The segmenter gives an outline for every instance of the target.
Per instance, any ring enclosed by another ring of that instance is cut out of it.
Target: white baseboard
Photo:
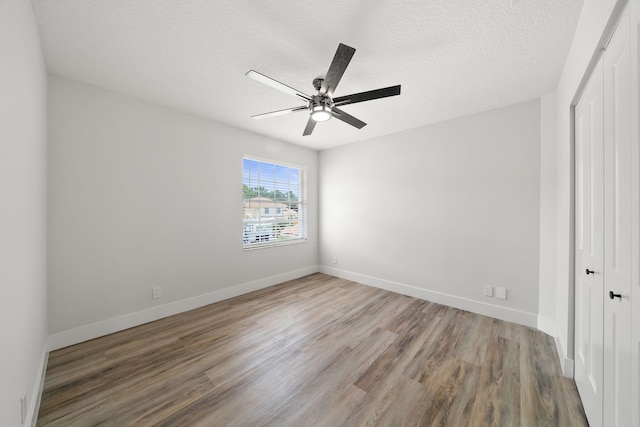
[[[574,375],[574,360],[570,359],[566,356],[566,348],[561,338],[556,324],[554,320],[544,316],[539,315],[537,328],[541,331],[553,337],[558,355],[558,359],[564,376],[573,379]]]
[[[537,320],[537,329],[549,335],[555,339],[558,335],[557,330],[557,326],[554,320],[545,316],[538,315]],[[560,355],[560,352],[557,353]]]
[[[563,370],[563,375],[568,378],[574,379],[575,373],[575,360],[571,359],[565,357],[561,363],[561,366]]]
[[[562,370],[565,377],[569,378],[574,379],[574,368],[575,364],[574,360],[567,357],[567,348],[561,337],[560,331],[556,327],[556,332],[554,336],[559,357]]]
[[[53,334],[49,336],[49,350],[51,351],[72,345],[157,320],[227,299],[318,272],[318,265],[304,268],[229,287],[193,297],[169,303],[151,308],[85,325]]]
[[[326,266],[320,266],[319,271],[323,273],[401,294],[437,303],[483,315],[519,324],[530,327],[537,328],[537,316],[536,314],[490,304],[478,301],[420,288],[400,283]]]
[[[49,352],[48,347],[46,343],[43,347],[38,373],[33,389],[32,395],[28,402],[30,402],[26,418],[24,425],[34,427],[36,426],[38,413],[43,390]]]

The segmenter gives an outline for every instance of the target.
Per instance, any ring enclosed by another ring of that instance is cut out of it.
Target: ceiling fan
[[[302,111],[310,111],[310,116],[302,136],[311,135],[317,122],[326,121],[333,117],[359,129],[363,128],[366,123],[350,115],[338,108],[345,105],[387,97],[400,95],[401,85],[393,86],[334,98],[333,94],[356,50],[344,44],[340,43],[329,68],[324,78],[317,78],[313,80],[313,86],[317,92],[316,95],[309,95],[253,70],[248,71],[246,75],[257,81],[288,94],[295,96],[307,102],[306,105],[255,115],[251,118],[260,119]]]

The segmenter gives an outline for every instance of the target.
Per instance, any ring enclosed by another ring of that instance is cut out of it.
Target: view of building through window
[[[264,246],[298,240],[306,239],[306,211],[305,188],[306,170],[301,167],[281,164],[244,157],[243,162],[243,243],[245,247]]]

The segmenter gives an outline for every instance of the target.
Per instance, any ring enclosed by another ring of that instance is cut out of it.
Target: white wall
[[[47,330],[46,321],[46,182],[46,72],[31,2],[27,0],[5,0],[0,2],[0,336],[1,340],[0,361],[0,426],[19,426],[21,417],[20,396],[25,392],[31,416],[35,410],[40,387],[41,372],[45,362]]]
[[[573,148],[572,138],[571,107],[575,102],[588,75],[590,64],[596,53],[604,44],[606,40],[605,34],[611,33],[613,25],[610,21],[613,13],[625,4],[627,0],[585,0],[576,31],[557,89],[557,200],[556,231],[557,235],[556,308],[555,319],[561,346],[561,354],[565,375],[573,376],[574,287],[573,278]]]
[[[511,106],[339,148],[322,151],[320,155],[320,261],[322,271],[408,294],[533,326],[537,324],[540,227],[540,100]],[[483,284],[506,287],[509,293],[506,301],[483,296]]]
[[[541,134],[540,149],[541,153],[540,174],[540,253],[539,280],[539,305],[538,328],[552,336],[557,337],[556,316],[556,238],[556,213],[557,209],[556,178],[557,160],[556,156],[557,150],[556,138],[557,132],[557,94],[553,92],[541,97],[541,117],[540,122]]]
[[[49,257],[49,322],[53,348],[63,346],[272,284],[317,271],[317,153],[312,151],[147,103],[51,74],[49,82],[50,143],[49,156]],[[242,159],[244,154],[306,166],[308,170],[309,218],[308,243],[243,252],[242,241]],[[153,301],[151,297],[152,287],[162,287],[162,297]]]

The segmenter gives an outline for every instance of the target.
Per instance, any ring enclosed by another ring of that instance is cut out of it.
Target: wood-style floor
[[[574,383],[560,374],[554,343],[551,337],[532,329],[320,274],[319,273],[50,353],[38,422],[40,426],[297,426],[587,426],[584,414]]]

